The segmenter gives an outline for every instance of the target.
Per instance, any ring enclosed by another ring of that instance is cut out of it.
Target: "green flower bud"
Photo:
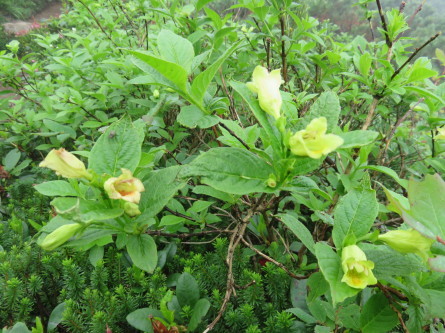
[[[326,134],[327,128],[327,119],[323,117],[313,119],[307,126],[306,129],[296,132],[289,140],[289,145],[292,153],[298,156],[307,156],[316,159],[328,154],[343,144],[343,139],[337,135],[331,134]]]
[[[382,241],[395,250],[402,253],[414,253],[420,256],[425,261],[428,259],[431,246],[435,240],[425,237],[416,230],[414,229],[409,230],[398,230],[390,231],[382,235],[378,235],[378,240]]]
[[[62,245],[66,242],[72,237],[82,228],[81,224],[76,223],[74,224],[70,224],[64,225],[58,228],[45,237],[45,238],[41,244],[41,247],[45,250],[49,251],[53,250]]]
[[[274,174],[270,174],[268,179],[267,182],[267,186],[273,188],[275,188],[277,186],[276,177]]]
[[[372,270],[374,267],[374,262],[367,260],[365,253],[356,245],[351,245],[343,248],[342,253],[342,267],[344,275],[341,281],[347,283],[351,288],[364,289],[368,285],[377,284],[377,279],[373,276]]]
[[[124,209],[125,213],[131,217],[133,217],[141,214],[141,210],[140,212],[139,207],[137,204],[130,202],[125,202],[124,207]]]

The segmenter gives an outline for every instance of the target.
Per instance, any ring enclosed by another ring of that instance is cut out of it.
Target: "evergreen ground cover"
[[[13,97],[0,99],[0,324],[4,332],[277,332],[443,332],[445,313],[445,184],[443,179],[445,144],[445,86],[442,73],[445,56],[438,45],[436,66],[422,53],[441,37],[436,32],[418,39],[406,37],[410,17],[402,7],[388,8],[379,1],[362,0],[356,6],[379,23],[373,40],[337,32],[337,26],[308,16],[309,5],[289,0],[192,1],[138,0],[71,0],[65,13],[48,27],[29,36],[33,50],[24,49],[19,40],[8,40],[5,51],[0,51],[0,82]]]

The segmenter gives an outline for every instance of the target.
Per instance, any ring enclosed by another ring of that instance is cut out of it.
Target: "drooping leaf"
[[[296,235],[311,253],[315,254],[315,243],[311,234],[307,228],[295,217],[289,214],[281,215],[282,222]]]

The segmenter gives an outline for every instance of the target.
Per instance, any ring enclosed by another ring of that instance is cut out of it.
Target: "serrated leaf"
[[[141,146],[142,140],[139,132],[127,116],[112,125],[102,134],[91,150],[88,167],[98,174],[107,174],[114,176],[121,173],[120,168],[126,168],[133,172],[139,164],[141,153]]]
[[[180,90],[186,92],[187,90],[187,81],[188,75],[186,69],[179,65],[175,63],[161,59],[150,54],[145,52],[139,51],[135,51],[129,50],[130,53],[144,62],[149,65],[161,74],[167,79],[174,83]]]
[[[203,129],[211,127],[217,124],[220,118],[216,116],[203,113],[197,106],[193,105],[189,105],[181,108],[181,110],[177,117],[177,121],[182,125],[189,128],[194,128],[198,127]]]
[[[343,243],[347,236],[355,236],[356,239],[363,236],[368,233],[378,214],[378,203],[376,199],[375,191],[369,189],[363,188],[361,189],[354,189],[352,190],[340,200],[334,212],[334,226],[332,236],[337,249],[341,249],[343,247]]]
[[[384,333],[390,331],[393,327],[397,325],[398,321],[397,315],[390,307],[387,298],[381,293],[374,295],[368,300],[364,306],[360,317],[360,321],[361,329],[363,333]]]
[[[163,59],[169,61],[178,65],[185,69],[188,74],[191,70],[191,66],[194,56],[194,49],[192,43],[188,40],[172,32],[173,31],[162,29],[158,35],[157,41],[157,45],[161,55]]]

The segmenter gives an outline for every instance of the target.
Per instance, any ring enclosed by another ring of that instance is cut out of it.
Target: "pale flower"
[[[378,280],[373,276],[372,270],[374,267],[374,262],[367,260],[365,253],[356,245],[352,245],[350,246],[346,246],[342,251],[342,267],[344,275],[341,281],[344,282],[353,288],[362,289],[369,285],[376,284]]]
[[[118,177],[113,177],[108,179],[104,184],[104,188],[108,195],[112,199],[120,199],[137,204],[140,200],[141,194],[145,189],[142,183],[139,179],[132,176],[132,172],[130,170],[122,168],[122,174]]]
[[[326,134],[327,128],[327,119],[323,117],[313,119],[307,126],[306,129],[296,132],[289,140],[289,145],[292,153],[298,156],[307,156],[316,159],[328,154],[343,144],[343,139],[337,135],[331,134]]]
[[[435,240],[425,237],[416,230],[414,228],[409,230],[398,230],[390,231],[382,235],[377,236],[379,240],[382,241],[395,250],[402,253],[414,253],[420,256],[425,261],[428,259],[431,246],[434,241]]]
[[[282,103],[282,100],[279,88],[282,82],[280,73],[280,69],[273,70],[269,73],[267,69],[261,66],[257,66],[254,70],[252,77],[252,82],[247,83],[247,87],[254,93],[258,94],[258,99],[260,107],[267,113],[274,117],[277,120],[280,116],[280,111]]]
[[[92,179],[92,175],[86,170],[84,163],[71,153],[66,151],[64,148],[57,150],[53,149],[39,165],[39,167],[44,167],[49,168],[56,172],[57,175],[60,175],[66,178],[81,178]]]

